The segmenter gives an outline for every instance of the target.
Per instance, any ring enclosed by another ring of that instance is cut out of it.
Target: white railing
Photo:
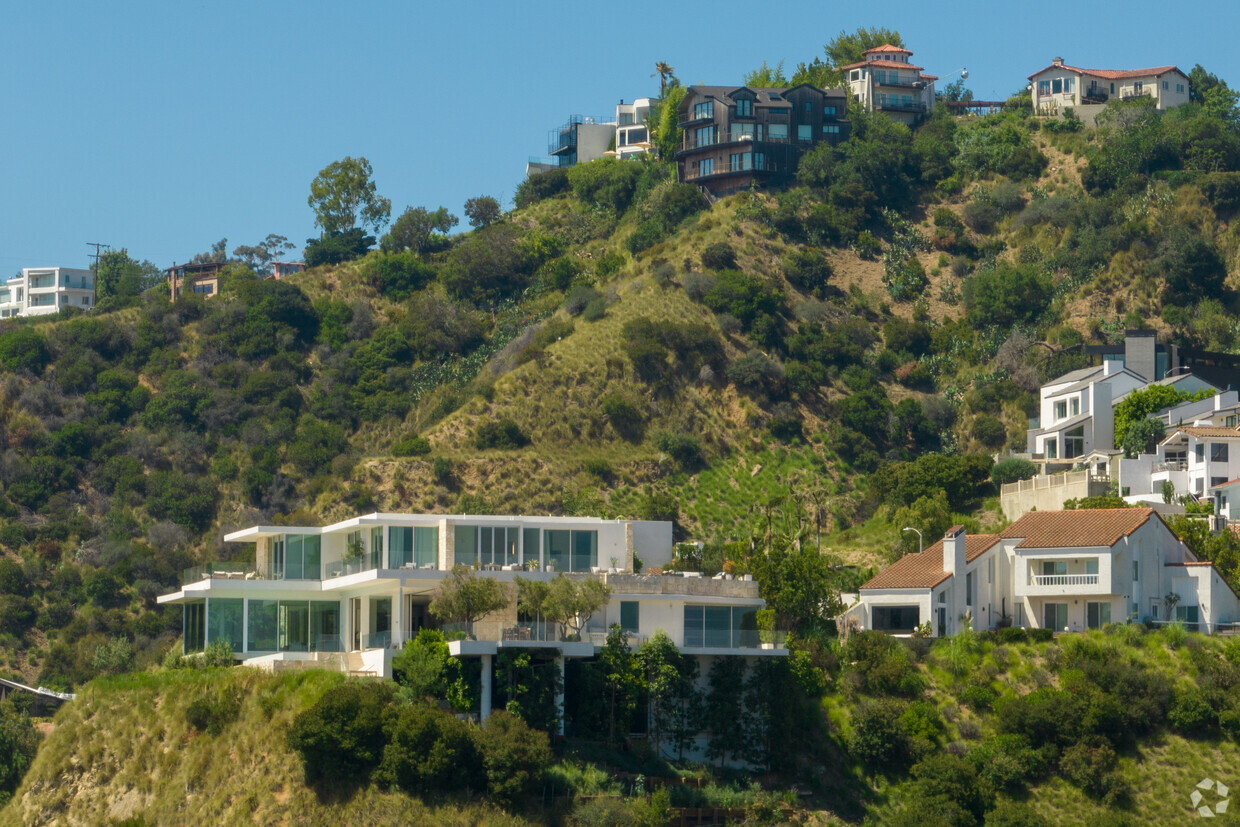
[[[1099,581],[1099,574],[1064,574],[1060,575],[1032,575],[1032,586],[1072,586],[1097,585]]]
[[[1165,461],[1154,463],[1151,468],[1151,473],[1165,472],[1186,471],[1188,467],[1187,461]]]

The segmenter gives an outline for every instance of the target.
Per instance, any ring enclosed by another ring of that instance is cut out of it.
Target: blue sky
[[[655,61],[669,61],[685,83],[731,84],[762,62],[812,60],[833,35],[865,25],[897,28],[926,70],[943,76],[966,65],[976,98],[1006,97],[1055,56],[1086,67],[1126,68],[1176,63],[1186,72],[1196,63],[1240,86],[1240,51],[1233,48],[1240,10],[1233,2],[1165,3],[962,2],[798,3],[500,2],[234,2],[230,0],[99,3],[0,1],[0,276],[31,266],[87,266],[90,242],[105,242],[165,267],[185,260],[226,236],[230,249],[279,232],[300,244],[315,231],[306,201],[310,182],[324,165],[347,155],[368,157],[380,192],[392,200],[394,217],[408,205],[446,206],[459,215],[465,198],[490,193],[508,204],[529,156],[545,154],[547,133],[573,113],[607,115],[618,101],[656,93]]]

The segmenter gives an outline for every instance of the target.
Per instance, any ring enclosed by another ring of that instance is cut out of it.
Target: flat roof
[[[254,541],[259,538],[289,534],[304,534],[319,535],[366,526],[385,525],[412,526],[425,526],[435,524],[442,520],[463,521],[488,524],[502,524],[506,523],[574,526],[587,525],[618,525],[631,523],[670,524],[665,521],[613,520],[590,516],[575,517],[557,516],[513,515],[431,514],[385,513],[375,512],[324,526],[290,526],[256,525],[224,535],[225,542],[241,542]]]

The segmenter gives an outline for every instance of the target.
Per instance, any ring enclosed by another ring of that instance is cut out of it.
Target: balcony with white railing
[[[1048,558],[1016,560],[1015,595],[1020,596],[1102,595],[1111,593],[1112,561],[1108,555],[1095,555],[1083,557],[1074,557],[1069,560]]]

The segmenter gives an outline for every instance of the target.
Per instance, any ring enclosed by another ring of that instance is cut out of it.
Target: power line
[[[92,257],[94,258],[94,271],[98,274],[98,263],[101,256],[101,249],[106,250],[111,250],[111,246],[108,244],[93,242],[86,242],[87,246],[91,246],[95,247],[95,252]]]

